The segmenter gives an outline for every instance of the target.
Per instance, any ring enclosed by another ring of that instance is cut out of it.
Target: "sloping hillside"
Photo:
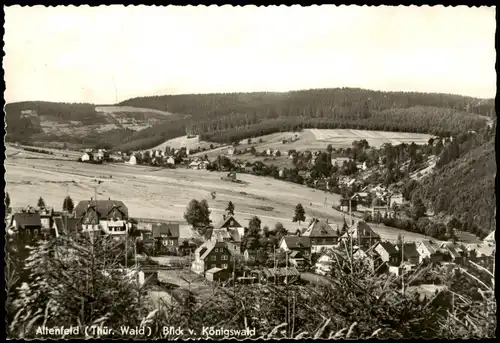
[[[190,114],[192,118],[187,124],[188,131],[193,134],[199,134],[203,140],[224,143],[285,131],[294,131],[305,128],[332,129],[357,129],[441,134],[445,135],[479,129],[487,124],[487,116],[494,116],[494,101],[453,95],[417,93],[385,92],[348,88],[307,90],[282,93],[249,93],[174,95],[135,98],[122,102],[121,105],[138,106],[180,113]]]
[[[111,148],[124,142],[136,132],[157,125],[168,123],[176,119],[186,117],[157,110],[119,106],[95,106],[91,104],[75,104],[32,101],[7,104],[5,108],[7,127],[7,133],[6,140],[10,142],[18,142],[24,144],[32,144],[40,146],[54,146],[68,144],[74,147],[87,146],[94,147],[98,146]]]
[[[345,129],[421,133],[444,135],[482,129],[494,113],[494,101],[453,95],[417,93],[387,92],[348,88],[306,90],[280,93],[248,93],[157,96],[131,99],[113,106],[97,106],[90,104],[73,104],[42,102],[24,102],[8,104],[5,109],[7,117],[7,141],[41,145],[57,142],[83,146],[100,146],[122,150],[150,149],[170,139],[189,134],[199,135],[202,141],[222,143],[230,143],[249,138],[287,131],[297,131],[304,128],[317,129]]]
[[[484,237],[495,228],[495,211],[496,207],[495,188],[496,165],[494,139],[478,147],[456,160],[435,171],[433,175],[423,180],[421,185],[414,194],[428,200],[435,213],[444,212],[455,217],[466,224],[464,231],[472,232]]]

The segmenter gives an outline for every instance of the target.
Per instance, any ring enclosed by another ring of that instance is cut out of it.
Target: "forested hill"
[[[447,94],[392,92],[384,92],[352,88],[337,88],[294,91],[283,93],[264,93],[196,94],[155,96],[135,98],[124,101],[120,105],[152,108],[171,112],[188,114],[193,117],[186,124],[189,132],[201,135],[203,139],[221,142],[227,142],[284,130],[295,130],[305,128],[347,128],[432,133],[440,135],[456,134],[470,130],[475,130],[484,127],[487,117],[494,118],[494,101]]]
[[[462,230],[471,232],[483,238],[495,228],[495,211],[496,207],[495,190],[495,176],[497,169],[495,157],[495,137],[491,137],[487,142],[476,147],[457,159],[450,162],[435,171],[433,175],[423,180],[422,184],[412,193],[412,197],[418,197],[425,200],[436,213],[443,212],[459,219],[463,224]],[[441,158],[448,154],[443,152]]]

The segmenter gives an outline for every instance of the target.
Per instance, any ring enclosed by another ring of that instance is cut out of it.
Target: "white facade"
[[[89,161],[90,159],[90,157],[88,153],[84,153],[81,158],[81,161]]]
[[[128,163],[132,165],[136,165],[137,164],[137,160],[135,156],[133,154],[130,158]]]
[[[332,267],[333,259],[327,254],[323,254],[323,255],[319,257],[315,265],[315,273],[321,275],[325,275],[331,271]]]

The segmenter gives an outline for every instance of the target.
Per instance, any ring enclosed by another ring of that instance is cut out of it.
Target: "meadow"
[[[184,169],[166,169],[143,166],[132,166],[121,163],[97,165],[63,160],[55,161],[48,158],[25,158],[14,156],[5,158],[6,191],[10,194],[11,206],[14,210],[30,205],[35,206],[39,197],[43,197],[47,205],[61,211],[64,197],[69,194],[75,202],[92,198],[122,200],[128,206],[130,216],[140,218],[151,218],[181,223],[181,237],[190,237],[193,233],[183,219],[184,212],[191,199],[207,199],[211,212],[211,219],[215,224],[221,219],[228,202],[232,201],[235,206],[235,218],[245,227],[254,214],[262,220],[262,226],[266,225],[272,228],[279,220],[291,233],[306,226],[312,217],[328,219],[330,224],[342,226],[344,214],[331,207],[338,204],[341,196],[274,179],[238,173],[237,178],[247,183],[239,184],[220,180],[224,173]],[[372,227],[385,239],[395,239],[401,231],[380,225]],[[303,204],[306,214],[306,223],[299,224],[292,222],[295,206],[299,203]],[[427,239],[422,235],[403,231],[406,240],[416,240]]]

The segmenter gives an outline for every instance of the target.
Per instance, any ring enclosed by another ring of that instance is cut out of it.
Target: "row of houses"
[[[79,232],[101,232],[106,235],[119,236],[128,234],[132,225],[129,220],[128,213],[128,209],[122,201],[110,200],[95,200],[91,199],[80,201],[77,205],[72,213],[64,212],[58,212],[48,208],[29,208],[23,211],[17,212],[11,216],[8,229],[17,233],[21,236],[34,238],[38,236],[45,235],[59,236],[65,234],[73,234]]]
[[[85,151],[79,159],[83,162],[100,162],[108,160],[110,156],[109,152],[105,149],[96,149],[98,150],[92,149],[86,149]]]
[[[468,246],[459,243],[449,242],[438,243],[431,240],[425,240],[416,242],[408,242],[397,244],[387,241],[378,241],[367,249],[356,245],[353,249],[353,258],[361,259],[368,264],[373,271],[388,272],[399,276],[405,270],[414,270],[418,265],[427,261],[433,263],[449,263],[462,264],[469,260],[477,262],[485,262],[494,258],[496,248],[492,245]],[[337,247],[331,248],[320,256],[315,266],[315,272],[321,275],[325,275],[332,270],[333,263],[337,263],[339,257],[346,258],[346,250],[341,244]]]

